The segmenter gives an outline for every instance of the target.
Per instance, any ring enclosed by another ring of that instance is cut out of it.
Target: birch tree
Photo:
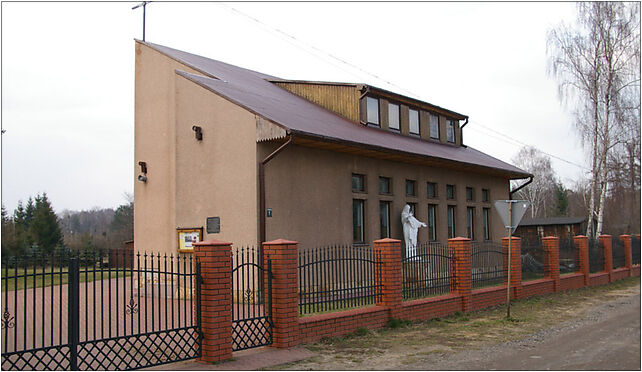
[[[590,174],[589,211],[587,229],[587,235],[593,237],[602,233],[604,209],[609,183],[609,168],[607,163],[614,148],[626,141],[627,134],[625,122],[621,120],[622,110],[629,106],[627,102],[631,90],[639,90],[640,82],[638,71],[639,67],[640,45],[639,3],[594,2],[590,3],[578,3],[578,18],[576,24],[572,26],[562,24],[548,32],[549,74],[557,80],[561,102],[571,109],[575,117],[575,128],[580,136],[581,141],[590,158],[591,167]],[[596,224],[595,232],[592,228]]]
[[[531,218],[548,217],[553,206],[556,187],[556,177],[551,165],[550,158],[534,147],[527,146],[522,148],[512,159],[513,164],[534,175],[532,183],[517,192],[517,198],[530,201],[530,206]]]

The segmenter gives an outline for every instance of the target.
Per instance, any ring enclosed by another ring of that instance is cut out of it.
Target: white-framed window
[[[379,120],[379,100],[376,98],[367,96],[366,99],[367,122],[367,123],[372,124],[379,126],[380,121]]]
[[[429,115],[430,127],[430,138],[439,140],[439,117],[436,115],[431,114]]]
[[[398,104],[390,103],[388,105],[388,121],[389,129],[399,131],[400,129],[400,108]]]
[[[420,134],[419,123],[419,110],[409,109],[409,132],[412,134],[418,135]]]
[[[447,123],[447,142],[454,143],[455,141],[455,121],[453,120],[448,120]]]

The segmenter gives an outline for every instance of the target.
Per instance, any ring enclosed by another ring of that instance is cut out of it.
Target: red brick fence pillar
[[[521,239],[517,237],[511,237],[511,261],[510,265],[511,275],[511,285],[512,291],[514,295],[511,296],[512,299],[517,299],[522,297],[522,280],[521,257]],[[510,238],[506,237],[502,239],[502,244],[507,251],[509,243],[509,239]]]
[[[402,279],[401,256],[401,240],[386,238],[374,241],[374,250],[376,259],[378,259],[380,263],[381,295],[376,304],[378,306],[384,306],[389,308],[389,318],[398,318],[402,303]]]
[[[286,348],[294,346],[298,344],[299,337],[298,296],[298,242],[280,239],[263,243],[264,267],[267,267],[267,260],[271,258],[272,266],[272,315],[274,324],[273,331],[273,346],[279,348]]]
[[[632,276],[632,239],[631,235],[620,235],[620,239],[623,243],[624,247],[625,263],[625,267],[627,268],[629,277]]]
[[[209,363],[216,362],[232,358],[232,288],[231,255],[231,243],[213,240],[194,243],[194,255],[201,265],[201,328],[203,336],[202,343],[202,355],[200,361]]]
[[[557,292],[560,290],[560,278],[559,255],[559,238],[550,236],[542,238],[543,247],[546,252],[548,257],[547,268],[547,272],[549,273],[549,277],[554,280],[554,291]]]
[[[462,296],[462,310],[466,312],[471,310],[472,296],[471,254],[470,239],[458,237],[458,238],[449,239],[448,242],[449,255],[454,258],[454,269],[451,265],[451,269],[455,277],[453,285],[451,289],[452,293],[456,293]]]
[[[604,265],[604,269],[608,274],[609,279],[609,283],[613,282],[613,272],[612,249],[612,242],[611,235],[599,235],[599,239],[602,244],[603,248]]]
[[[590,275],[589,264],[588,239],[589,238],[585,236],[579,235],[573,237],[575,246],[578,251],[578,253],[580,264],[580,271],[584,276],[584,286],[589,286],[590,282],[589,273]]]

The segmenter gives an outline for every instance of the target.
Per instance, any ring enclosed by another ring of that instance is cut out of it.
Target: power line
[[[369,72],[360,67],[334,55],[281,30],[268,25],[260,20],[228,5],[223,3],[218,3],[228,10],[251,20],[261,26],[269,32],[285,39],[287,42],[313,56],[319,58],[319,56],[303,48],[296,43],[301,44],[317,52],[333,59],[347,66],[357,70],[378,80],[396,88],[421,100],[426,101],[419,95],[395,84],[375,74]],[[474,119],[469,121],[474,123],[502,137],[502,138],[490,135],[482,130],[478,132],[501,141],[509,143],[516,146],[526,146],[535,148],[544,154],[550,157],[585,170],[591,171],[584,166],[542,150],[532,145],[523,142],[482,124]],[[331,62],[324,60],[324,62],[328,63],[353,76],[358,76],[350,71],[346,70]]]

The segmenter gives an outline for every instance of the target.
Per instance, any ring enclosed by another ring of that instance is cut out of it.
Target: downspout
[[[532,176],[529,176],[529,180],[528,181],[517,188],[516,189],[509,192],[509,200],[513,200],[513,194],[520,190],[531,183],[533,180],[534,176],[530,175]]]
[[[270,154],[263,160],[259,164],[259,180],[260,198],[259,202],[260,206],[260,237],[259,245],[266,241],[266,217],[265,188],[265,184],[264,179],[265,173],[264,169],[266,164],[293,142],[294,136],[290,133],[288,141],[287,141]]]
[[[469,123],[469,119],[467,116],[464,123],[460,128],[460,142],[461,146],[466,147],[464,146],[463,137],[463,128]]]

